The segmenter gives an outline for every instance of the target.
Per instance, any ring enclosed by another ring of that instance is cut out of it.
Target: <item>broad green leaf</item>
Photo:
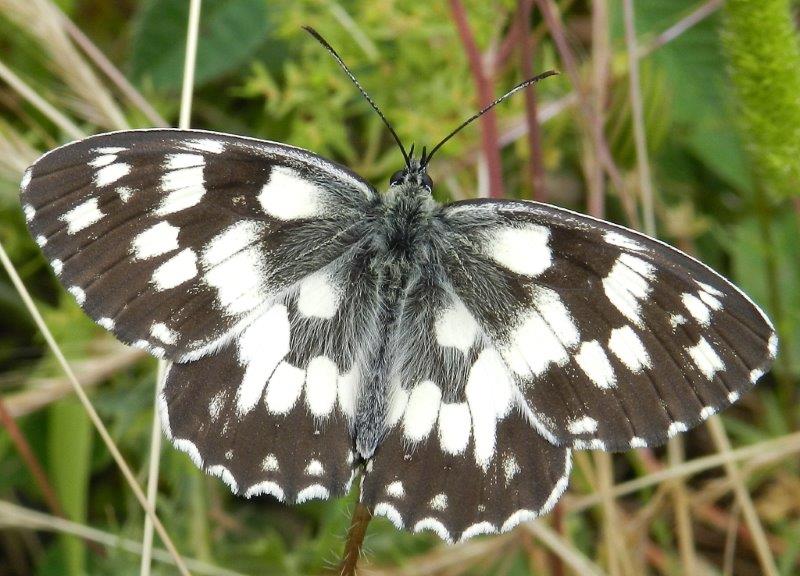
[[[245,64],[257,48],[267,39],[270,29],[266,2],[262,0],[216,0],[202,4],[195,77],[196,84],[200,85],[232,71]],[[189,4],[186,0],[150,0],[143,5],[135,25],[130,65],[132,78],[140,84],[150,84],[157,88],[168,90],[178,89],[182,82]]]

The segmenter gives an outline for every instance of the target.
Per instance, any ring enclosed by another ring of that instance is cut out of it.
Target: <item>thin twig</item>
[[[95,64],[133,105],[141,111],[151,124],[157,127],[164,127],[169,125],[166,121],[91,40],[83,32],[71,19],[61,12],[62,20],[65,30],[72,39]]]
[[[672,496],[675,510],[678,541],[683,574],[696,574],[697,561],[694,536],[687,489],[682,479],[676,479],[672,487]],[[679,465],[685,461],[683,437],[675,437],[668,442],[668,459],[670,467]]]
[[[133,473],[121,454],[85,392],[80,384],[24,284],[8,256],[1,241],[0,243],[0,261],[49,347],[71,383],[76,394],[79,399],[135,496],[147,515],[151,516],[156,531],[159,535],[175,561],[176,566],[183,576],[189,576],[189,571],[160,520],[153,509],[148,503],[142,490],[135,478]]]
[[[452,15],[467,56],[478,95],[480,108],[487,106],[493,101],[492,89],[483,67],[482,58],[469,26],[465,9],[460,0],[449,0]],[[504,191],[496,115],[494,110],[488,110],[481,118],[481,131],[483,152],[487,165],[489,180],[489,196],[493,198],[504,198]]]
[[[546,202],[548,197],[545,181],[545,174],[540,126],[538,122],[538,108],[536,92],[532,90],[524,90],[529,151],[529,168],[532,187],[532,198],[537,201]],[[533,76],[533,66],[532,62],[534,47],[530,26],[532,7],[532,0],[519,0],[518,7],[517,29],[520,41],[520,69],[522,78],[529,78]]]
[[[45,100],[4,64],[0,61],[0,78],[7,83],[18,93],[42,113],[60,129],[75,139],[80,139],[85,136],[84,132],[67,117]]]

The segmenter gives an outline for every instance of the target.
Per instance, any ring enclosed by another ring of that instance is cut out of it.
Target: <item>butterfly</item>
[[[342,496],[360,473],[362,503],[400,528],[432,531],[447,542],[503,531],[550,511],[568,486],[572,449],[620,450],[657,446],[737,401],[769,368],[778,348],[774,328],[763,312],[734,285],[702,263],[668,245],[634,231],[561,208],[534,202],[484,199],[437,203],[427,169],[433,153],[403,153],[405,166],[393,175],[384,195],[352,171],[311,152],[284,144],[200,130],[154,129],[100,134],[46,153],[23,174],[21,200],[29,229],[61,282],[89,316],[123,342],[171,361],[158,399],[164,432],[201,468],[247,498],[267,494],[290,504]]]

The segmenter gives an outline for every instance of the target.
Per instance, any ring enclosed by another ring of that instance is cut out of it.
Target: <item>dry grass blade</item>
[[[0,244],[0,262],[6,271],[50,349],[65,373],[77,396],[134,494],[148,516],[152,519],[155,528],[174,560],[177,567],[183,576],[189,576],[189,572],[163,525],[156,515],[154,510],[148,503],[130,468],[122,456],[106,428],[79,382],[26,288],[8,256],[1,242]]]
[[[64,28],[62,14],[50,0],[0,0],[0,9],[8,18],[38,41],[48,56],[47,61],[54,73],[59,76],[77,97],[75,111],[94,124],[111,129],[123,129],[128,127],[127,121],[112,96],[73,44]]]
[[[9,502],[0,501],[0,527],[10,527],[63,533],[75,536],[107,547],[116,548],[138,555],[142,552],[140,543],[129,539],[94,528],[23,507]],[[210,576],[246,576],[241,573],[226,569],[217,567],[197,559],[185,558],[186,565],[195,573]],[[156,561],[167,564],[174,565],[174,560],[166,550],[156,549],[153,553],[153,557]]]
[[[85,136],[82,130],[75,125],[70,119],[41,97],[40,95],[4,64],[0,61],[0,78],[7,83],[18,93],[35,107],[64,132],[74,138],[79,139]]]
[[[559,535],[543,523],[538,521],[533,521],[522,525],[524,529],[528,531],[566,562],[568,566],[572,567],[575,572],[582,575],[602,575],[603,572],[600,567],[593,563],[584,555],[570,544],[569,541]]]
[[[721,466],[739,461],[757,461],[763,464],[771,463],[794,455],[800,452],[800,431],[776,439],[762,442],[727,452],[715,454],[692,460],[686,461],[679,465],[661,470],[624,483],[617,484],[612,490],[612,495],[617,498],[679,478],[685,478]],[[568,497],[566,503],[566,511],[574,514],[601,503],[601,497],[598,493],[581,497]],[[576,463],[581,461],[576,457]]]
[[[0,175],[12,181],[16,181],[19,176],[35,159],[40,153],[32,147],[19,132],[7,123],[0,119]]]
[[[766,534],[754,506],[749,493],[737,465],[732,461],[726,461],[724,465],[727,475],[731,478],[738,503],[741,509],[746,523],[751,533],[762,570],[767,576],[777,576],[778,572],[776,564],[768,543]],[[731,450],[730,443],[719,417],[715,416],[708,420],[708,424],[711,434],[718,451],[723,454],[730,454]]]

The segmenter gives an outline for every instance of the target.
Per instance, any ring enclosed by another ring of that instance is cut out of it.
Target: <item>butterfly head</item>
[[[402,169],[395,172],[390,179],[390,185],[391,187],[407,184],[411,184],[425,188],[428,192],[432,191],[433,186],[433,182],[427,171],[427,161],[426,150],[424,147],[420,158],[414,157],[414,146],[412,145],[408,154],[406,166]]]

